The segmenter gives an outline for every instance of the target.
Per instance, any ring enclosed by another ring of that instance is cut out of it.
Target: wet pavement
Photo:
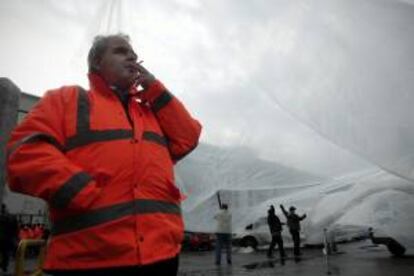
[[[296,263],[293,258],[288,258],[284,265],[280,262],[278,258],[268,259],[263,251],[248,253],[241,253],[236,250],[233,254],[233,264],[230,266],[225,264],[220,266],[214,265],[214,252],[185,252],[181,254],[179,276],[199,276],[254,275],[266,276],[267,275],[304,275],[308,276],[313,275],[347,275],[352,276],[356,275],[385,276],[395,275],[402,276],[414,275],[414,256],[407,256],[403,258],[392,258],[385,247],[380,247],[372,246],[369,241],[343,245],[339,246],[340,253],[330,256],[327,260],[321,249],[307,249],[303,250],[303,255],[300,261]],[[292,256],[292,252],[288,251],[288,256]]]
[[[244,253],[238,248],[234,248],[232,265],[225,264],[224,254],[222,260],[224,264],[217,266],[214,263],[214,251],[192,252],[183,252],[180,257],[180,261],[179,276],[223,276],[232,275],[242,276],[247,275],[251,276],[256,275],[264,276],[271,275],[296,275],[312,276],[315,275],[338,275],[355,276],[359,275],[378,276],[410,276],[414,275],[414,256],[410,255],[402,258],[397,258],[391,257],[385,247],[374,246],[368,241],[343,245],[339,245],[339,253],[329,257],[328,264],[326,258],[321,249],[304,249],[302,259],[297,263],[292,257],[292,251],[287,250],[288,257],[283,265],[277,257],[270,259],[266,257],[265,250],[254,252]],[[29,266],[34,266],[34,260],[29,260]],[[2,274],[0,271],[0,275],[14,275],[12,271],[7,274]],[[12,263],[9,270],[12,270],[13,265]]]

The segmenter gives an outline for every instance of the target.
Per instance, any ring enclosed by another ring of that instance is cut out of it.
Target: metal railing
[[[43,274],[42,267],[44,260],[46,248],[46,244],[45,240],[24,239],[26,240],[20,240],[16,253],[15,276],[42,276]],[[34,271],[30,272],[25,271],[25,258],[27,254],[29,248],[35,248],[37,247],[39,248],[39,252],[37,260],[37,265]]]

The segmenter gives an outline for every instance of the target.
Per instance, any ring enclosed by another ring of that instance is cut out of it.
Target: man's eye
[[[125,54],[129,51],[127,49],[121,48],[116,48],[114,51],[114,53],[119,54]]]

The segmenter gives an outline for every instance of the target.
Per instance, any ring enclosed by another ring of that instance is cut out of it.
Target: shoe
[[[227,263],[228,265],[232,265],[232,261],[230,260],[228,260]]]

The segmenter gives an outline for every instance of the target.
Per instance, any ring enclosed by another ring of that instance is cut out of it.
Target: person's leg
[[[87,270],[83,271],[75,270],[70,270],[68,271],[45,271],[49,274],[47,275],[56,276],[107,276],[109,275],[104,273],[108,273],[108,271],[106,272],[101,271],[103,270]]]
[[[232,264],[232,256],[231,239],[231,234],[225,234],[226,239],[225,243],[226,241],[226,250],[227,262],[228,264]]]
[[[297,244],[296,231],[292,230],[290,232],[292,237],[293,245],[294,246],[293,249],[294,256],[297,256],[298,254],[297,248]]]
[[[152,275],[172,276],[176,276],[178,272],[179,262],[179,256],[175,256],[177,257],[170,259],[153,264],[140,267],[136,267],[133,272],[134,273],[128,274],[118,274],[118,276],[131,276]]]
[[[272,235],[272,239],[268,249],[267,256],[270,257],[272,256],[274,247],[276,243],[276,240],[275,235]]]
[[[47,275],[58,276],[102,276],[121,275],[125,276],[132,275],[137,275],[134,271],[134,267],[125,267],[121,268],[112,268],[100,269],[78,270],[70,270],[66,271],[62,270],[58,271],[45,271],[49,274]]]
[[[301,254],[300,244],[301,242],[300,236],[300,232],[298,231],[296,231],[296,239],[297,251],[297,255],[300,256]]]
[[[9,263],[10,252],[10,248],[7,245],[5,241],[1,246],[1,268],[3,272],[7,272]]]
[[[131,267],[112,268],[91,270],[86,270],[82,271],[80,270],[62,271],[58,271],[50,272],[49,275],[56,276],[120,276],[130,276],[153,275],[176,276],[178,272],[179,256],[174,257],[174,258],[148,265]]]
[[[299,256],[300,254],[300,238],[299,231],[293,231],[291,232],[294,244],[294,254],[295,256]]]
[[[222,239],[222,234],[218,233],[216,235],[216,240],[215,257],[215,261],[216,265],[219,265],[221,262],[221,257]]]
[[[277,241],[280,257],[281,259],[285,258],[285,253],[284,249],[283,240],[281,234],[277,235],[276,243]]]

